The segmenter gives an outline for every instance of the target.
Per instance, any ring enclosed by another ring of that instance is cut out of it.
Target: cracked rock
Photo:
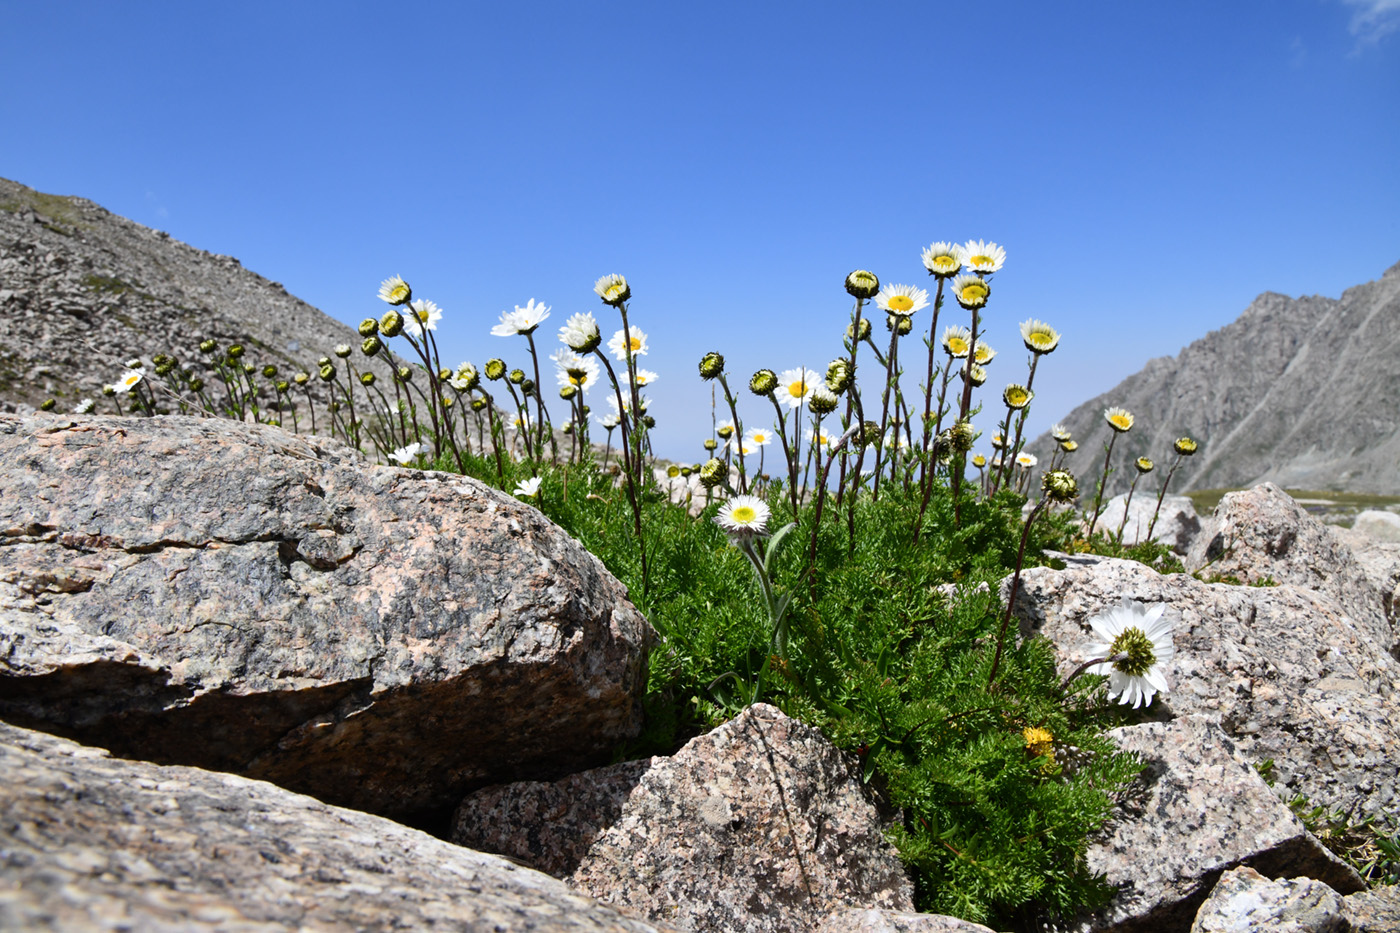
[[[219,769],[268,780],[334,803],[401,818],[454,805],[473,787],[518,778],[551,777],[598,763],[620,739],[636,733],[651,629],[601,563],[534,509],[470,479],[455,475],[374,466],[338,442],[219,419],[0,417],[0,718],[105,747],[125,757]]]

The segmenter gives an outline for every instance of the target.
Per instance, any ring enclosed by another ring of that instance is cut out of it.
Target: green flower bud
[[[966,421],[958,421],[944,432],[951,448],[961,452],[966,452],[971,449],[976,437],[976,432],[971,423]]]
[[[452,396],[446,395],[442,395],[441,400],[442,404],[445,409],[450,409],[455,404],[455,400]]]
[[[677,478],[680,474],[680,468],[676,465],[673,464],[667,468],[667,474],[668,478]]]
[[[521,369],[517,368],[511,370],[508,376],[509,382],[517,386],[522,384],[525,380],[525,372]]]
[[[565,423],[561,429],[565,435],[571,435],[574,431],[574,423],[571,421]]]
[[[839,395],[848,389],[852,381],[852,372],[848,361],[844,359],[835,359],[829,365],[825,379],[827,388],[832,392]]]
[[[167,356],[166,358],[156,363],[154,370],[157,376],[167,376],[176,369],[176,362]]]
[[[392,338],[401,334],[404,327],[403,317],[396,311],[390,310],[381,317],[378,325],[379,333],[386,337]]]
[[[710,452],[715,451],[718,447],[718,442],[713,438],[708,438],[704,440],[703,445],[704,449]]]
[[[1192,456],[1198,450],[1198,443],[1188,436],[1179,438],[1174,441],[1173,447],[1175,452],[1180,455],[1186,457]]]
[[[360,381],[365,387],[372,386],[375,382],[376,378],[374,372],[365,372],[360,375]]]
[[[878,422],[872,421],[864,421],[862,425],[862,441],[864,446],[870,446],[876,444],[880,438],[880,426]]]
[[[449,368],[441,368],[438,372],[438,378],[440,382],[449,382],[453,376],[453,371]]]
[[[824,385],[818,385],[812,393],[808,403],[809,410],[815,415],[826,415],[834,411],[838,406],[838,397]]]
[[[701,484],[709,489],[721,484],[727,478],[725,464],[720,459],[711,458],[700,468],[699,475]]]
[[[400,383],[407,384],[412,380],[414,373],[413,368],[406,366],[401,366],[396,370],[395,377]]]
[[[862,317],[859,324],[859,335],[858,340],[864,340],[868,339],[871,333],[871,325],[868,318]],[[846,335],[847,339],[852,339],[855,332],[855,325],[853,324],[846,327]]]
[[[333,366],[327,365],[319,368],[319,376],[322,381],[327,382],[334,380],[337,374],[336,370]]]
[[[323,356],[318,359],[316,365],[318,369],[332,364],[330,357]]]
[[[284,380],[277,382],[275,387],[277,392],[280,394],[285,394],[289,392],[290,388],[290,383]]]
[[[753,393],[760,396],[770,396],[775,392],[777,385],[777,378],[775,373],[768,369],[761,369],[753,375],[750,382],[750,388]]]
[[[228,352],[228,356],[231,360],[240,358],[244,353],[244,347],[240,345],[236,344],[229,347]]]
[[[342,359],[348,358],[351,352],[351,347],[347,344],[338,344],[333,349],[334,355]]]
[[[504,377],[506,373],[506,365],[502,359],[494,358],[487,361],[485,365],[485,373],[488,380],[497,381]]]
[[[887,329],[894,332],[897,332],[899,336],[907,336],[912,330],[912,317],[891,314],[887,316]]]
[[[245,363],[242,368],[244,373],[250,376],[257,372],[257,367],[253,364],[249,363]]]
[[[211,339],[204,339],[199,345],[200,352],[207,354],[214,354],[218,352],[218,346],[217,342]]]
[[[717,378],[723,373],[725,362],[724,357],[718,353],[713,351],[706,354],[699,363],[699,372],[703,379],[710,380]]]
[[[1154,468],[1155,464],[1150,458],[1144,457],[1140,457],[1135,460],[1134,465],[1137,470],[1140,474],[1145,474],[1151,472]]]
[[[379,332],[379,322],[372,318],[366,318],[359,324],[358,331],[363,338],[374,336]]]
[[[197,377],[190,380],[189,385],[189,389],[197,393],[201,391],[204,386],[204,381]]]
[[[656,425],[656,421],[654,417],[643,414],[642,422],[647,429],[654,429]]]
[[[268,364],[263,367],[262,372],[263,376],[270,379],[276,377],[278,371],[276,365]]]
[[[378,336],[372,335],[363,339],[361,347],[362,353],[368,357],[374,357],[383,347],[382,341]]]
[[[1069,471],[1062,469],[1056,469],[1045,472],[1042,477],[1042,490],[1047,498],[1055,502],[1069,502],[1076,498],[1079,493],[1077,480]]]
[[[102,391],[104,395],[110,397],[115,395],[115,387],[109,384],[110,385],[104,385]]]
[[[866,270],[855,270],[846,277],[845,286],[848,294],[859,299],[869,299],[879,292],[880,285],[878,277],[873,273]]]
[[[559,392],[560,398],[567,401],[573,399],[578,393],[578,387],[572,384],[566,384],[561,386]]]
[[[483,410],[487,407],[487,399],[483,397],[477,396],[472,399],[471,403],[471,407],[474,412],[479,412]]]
[[[46,400],[39,406],[39,410],[46,412],[52,411],[56,406],[56,399],[50,398]]]

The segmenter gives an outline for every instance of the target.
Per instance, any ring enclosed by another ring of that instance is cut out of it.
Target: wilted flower
[[[1168,693],[1169,687],[1164,671],[1165,664],[1174,657],[1173,624],[1164,618],[1166,604],[1160,603],[1149,609],[1140,602],[1124,598],[1118,605],[1090,620],[1090,626],[1103,641],[1090,646],[1088,650],[1093,657],[1109,657],[1126,656],[1118,660],[1101,663],[1090,668],[1090,672],[1109,676],[1109,700],[1116,699],[1124,705],[1131,703],[1134,709],[1150,704],[1155,693]]]
[[[891,314],[903,317],[911,315],[929,304],[927,291],[910,285],[887,285],[874,297],[877,306]]]
[[[384,280],[381,284],[378,295],[380,299],[393,305],[403,305],[409,302],[411,298],[411,287],[399,275]]]
[[[852,272],[846,277],[845,288],[850,295],[859,299],[869,299],[877,293],[880,287],[878,277],[873,273],[866,270],[857,270]]]
[[[1047,324],[1035,319],[1031,319],[1022,323],[1020,329],[1024,343],[1028,350],[1036,354],[1048,354],[1057,348],[1060,338],[1059,333]]]
[[[929,273],[944,278],[951,277],[960,271],[963,261],[963,256],[961,248],[955,244],[947,242],[935,242],[922,252],[922,261]]]
[[[728,500],[720,509],[715,520],[727,533],[736,538],[746,538],[766,534],[770,511],[766,503],[757,496],[747,495],[738,495]]]
[[[536,476],[519,483],[513,491],[513,495],[520,497],[532,498],[538,495],[540,487],[542,481],[541,477]]]
[[[1128,432],[1134,424],[1134,416],[1124,408],[1114,407],[1104,410],[1104,417],[1111,429],[1118,433]]]
[[[985,306],[990,294],[990,286],[987,281],[975,275],[961,275],[953,280],[952,288],[954,296],[960,305],[967,310],[974,310]]]
[[[389,458],[399,464],[405,466],[409,464],[423,449],[423,445],[417,442],[413,442],[404,447],[395,450],[389,454]]]
[[[630,338],[630,349],[633,356],[647,355],[647,335],[635,326],[629,325],[628,330],[628,338]],[[608,342],[608,347],[615,359],[625,362],[627,358],[627,348],[624,344],[624,333],[620,328]]]
[[[963,247],[965,262],[969,269],[977,273],[984,274],[996,272],[1002,268],[1005,260],[1005,250],[994,242],[974,241],[969,240]]]

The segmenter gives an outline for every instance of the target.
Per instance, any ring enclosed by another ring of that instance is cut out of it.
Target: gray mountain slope
[[[1377,280],[1345,290],[1339,300],[1315,296],[1293,299],[1271,292],[1259,296],[1236,321],[1197,340],[1175,357],[1156,358],[1112,390],[1081,405],[1061,420],[1081,446],[1066,462],[1089,494],[1100,473],[1110,432],[1102,416],[1106,407],[1122,406],[1134,414],[1135,426],[1117,441],[1110,492],[1124,491],[1132,477],[1131,459],[1149,455],[1164,472],[1174,458],[1172,441],[1185,434],[1200,441],[1199,453],[1183,462],[1172,484],[1174,490],[1248,486],[1268,479],[1285,487],[1400,495],[1400,266],[1399,262]],[[1055,447],[1047,433],[1027,445],[1044,463]],[[1155,491],[1165,474],[1160,471],[1143,486]]]
[[[200,250],[113,213],[83,198],[48,195],[0,178],[0,407],[35,406],[52,396],[65,411],[84,395],[101,401],[101,386],[117,381],[127,359],[168,353],[187,365],[200,363],[199,342],[212,337],[224,348],[235,342],[246,345],[246,360],[258,366],[277,365],[284,379],[300,369],[315,374],[314,362],[342,342],[357,348],[361,338],[355,331],[286,292],[282,286],[242,267],[237,259]],[[388,369],[374,365],[383,379]],[[357,365],[366,369],[357,351]]]

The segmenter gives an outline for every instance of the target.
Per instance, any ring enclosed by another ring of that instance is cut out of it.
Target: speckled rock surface
[[[1347,933],[1349,928],[1342,912],[1342,898],[1325,884],[1306,878],[1284,879],[1272,881],[1246,866],[1225,872],[1201,908],[1189,933],[1253,933],[1258,930],[1276,933]]]
[[[912,911],[913,891],[895,851],[882,835],[883,820],[865,795],[852,762],[812,728],[787,717],[775,708],[761,703],[708,734],[695,738],[675,754],[574,775],[551,785],[525,784],[486,789],[463,802],[454,821],[454,842],[505,854],[565,876],[577,890],[687,931],[766,933],[805,931],[835,909],[846,905]]]
[[[649,933],[664,928],[619,915],[616,911],[573,892],[554,879],[494,857],[464,849],[378,817],[333,807],[263,782],[203,770],[113,759],[104,751],[0,723],[0,930],[106,931],[129,930],[143,933],[403,930]]]
[[[1157,494],[1159,487],[1140,483],[1130,505],[1126,522],[1124,522],[1124,508],[1127,497],[1125,493],[1115,496],[1107,502],[1096,527],[1116,534],[1122,523],[1123,543],[1130,545],[1146,539],[1148,526],[1152,526],[1152,537],[1180,553],[1185,553],[1201,530],[1201,522],[1190,497],[1168,495],[1163,500],[1154,525],[1153,516],[1157,508]]]
[[[605,568],[536,510],[462,476],[372,466],[340,443],[224,420],[39,417],[0,417],[0,718],[106,747],[126,757],[230,771],[267,780],[345,806],[397,817],[456,804],[468,789],[494,781],[557,775],[596,763],[636,728],[650,628]]]
[[[949,916],[873,909],[844,908],[833,912],[815,928],[814,933],[995,933],[991,929],[982,925]]]
[[[1400,543],[1376,540],[1364,532],[1343,528],[1332,528],[1333,532],[1339,539],[1350,547],[1361,568],[1380,595],[1384,610],[1393,632],[1400,631]],[[1400,642],[1392,644],[1391,652],[1393,656],[1400,656]]]
[[[1248,490],[1226,494],[1202,528],[1184,561],[1187,571],[1238,578],[1243,583],[1273,582],[1309,588],[1332,598],[1388,652],[1394,642],[1394,631],[1385,617],[1382,600],[1351,551],[1329,527],[1311,515],[1273,483],[1265,483]]]
[[[1400,888],[1393,886],[1379,886],[1368,891],[1347,895],[1343,901],[1343,912],[1351,926],[1351,933],[1393,933],[1400,930]]]
[[[1254,587],[1202,583],[1185,574],[1161,575],[1136,562],[1080,555],[1065,558],[1065,569],[1035,568],[1023,574],[1015,608],[1023,635],[1042,634],[1056,644],[1060,668],[1066,674],[1091,657],[1086,652],[1094,640],[1088,620],[1125,598],[1167,605],[1167,617],[1175,620],[1175,657],[1165,671],[1172,691],[1152,705],[1157,718],[1199,713],[1215,716],[1247,762],[1275,761],[1273,772],[1281,793],[1305,793],[1315,804],[1371,814],[1400,805],[1400,704],[1395,689],[1400,666],[1370,635],[1371,627],[1358,624],[1328,597],[1296,586]]]
[[[1245,863],[1272,877],[1315,877],[1344,892],[1364,889],[1361,879],[1313,838],[1252,768],[1236,759],[1234,745],[1216,724],[1203,717],[1187,717],[1172,723],[1148,723],[1116,729],[1111,733],[1119,746],[1142,756],[1147,766],[1122,803],[1117,816],[1089,846],[1089,869],[1103,873],[1120,890],[1108,907],[1083,923],[1080,929],[1120,933],[1185,931],[1222,871]]]
[[[1400,514],[1384,510],[1363,510],[1353,519],[1352,529],[1378,541],[1400,543]]]

